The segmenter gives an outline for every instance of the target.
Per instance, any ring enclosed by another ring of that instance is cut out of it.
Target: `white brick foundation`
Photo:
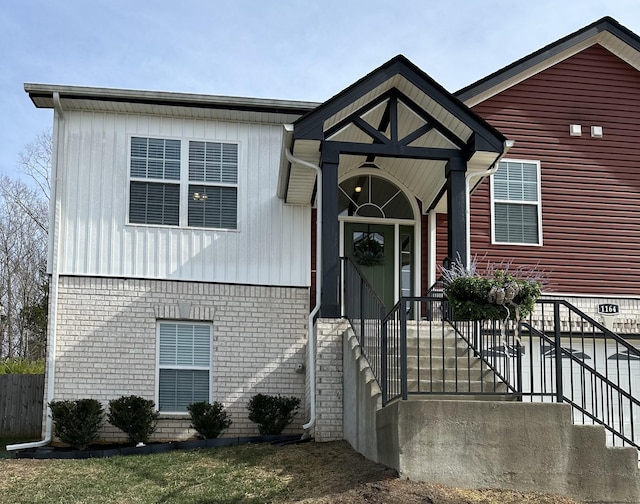
[[[213,323],[213,358],[212,383],[213,399],[224,404],[234,423],[225,435],[255,435],[258,427],[247,419],[247,402],[256,393],[278,394],[298,397],[302,400],[297,419],[286,431],[295,433],[307,419],[304,374],[296,373],[297,365],[304,363],[309,292],[307,288],[271,287],[130,279],[83,277],[61,277],[60,281],[56,351],[55,400],[95,398],[106,404],[110,399],[133,394],[149,399],[155,399],[156,379],[156,319],[173,319],[195,321],[209,321]],[[186,439],[195,433],[189,429],[189,417],[164,415],[154,439]],[[120,432],[107,425],[101,435],[104,440],[120,437]]]
[[[319,319],[316,324],[315,332],[316,338],[316,424],[314,437],[318,441],[343,440],[343,355],[342,351],[343,343],[343,335],[349,324],[345,319]]]
[[[621,335],[640,336],[640,298],[593,297],[583,297],[564,295],[556,295],[548,294],[544,298],[555,299],[561,299],[565,300],[576,307],[595,320],[608,327],[614,332]],[[614,304],[619,305],[620,313],[610,317],[606,317],[598,313],[598,304]],[[563,331],[568,329],[568,327],[563,327]]]

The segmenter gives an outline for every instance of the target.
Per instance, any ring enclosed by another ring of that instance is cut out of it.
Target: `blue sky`
[[[0,173],[19,176],[19,153],[39,134],[52,126],[52,111],[35,109],[22,87],[25,82],[123,88],[316,101],[323,101],[397,54],[403,54],[452,92],[602,17],[611,16],[636,33],[640,33],[640,5],[637,0],[391,0],[227,0],[3,0],[0,17]]]

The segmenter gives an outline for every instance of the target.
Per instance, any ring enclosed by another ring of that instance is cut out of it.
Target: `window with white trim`
[[[536,161],[504,160],[500,162],[498,170],[492,177],[492,243],[534,245],[542,245],[540,190],[540,163]]]
[[[134,224],[181,226],[235,230],[238,226],[237,194],[238,190],[238,144],[232,143],[177,140],[135,137],[131,138],[130,167],[129,223]],[[186,149],[188,156],[181,156]]]
[[[211,364],[211,325],[203,323],[192,323],[163,321],[158,323],[158,409],[162,412],[182,413],[187,411],[187,406],[195,402],[205,401],[210,402]]]
[[[179,140],[132,137],[131,142],[130,173],[130,193],[129,222],[144,224],[179,225],[180,197],[180,169],[181,147]]]
[[[237,144],[211,142],[189,141],[189,186],[188,225],[198,227],[236,229],[237,225],[237,188],[238,166],[238,151]]]

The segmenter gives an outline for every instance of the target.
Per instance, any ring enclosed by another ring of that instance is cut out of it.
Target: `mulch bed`
[[[14,452],[14,458],[21,459],[72,459],[105,458],[116,456],[138,455],[167,452],[174,450],[184,450],[199,449],[255,443],[271,443],[275,445],[282,445],[310,441],[312,438],[301,441],[299,435],[272,435],[270,436],[257,436],[235,437],[160,443],[150,443],[140,446],[134,446],[130,444],[114,444],[92,445],[83,450],[67,447],[46,446],[22,450]]]

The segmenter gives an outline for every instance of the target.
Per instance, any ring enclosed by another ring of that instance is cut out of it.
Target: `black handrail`
[[[493,350],[503,341],[496,339],[496,335],[487,337],[482,325],[474,321],[454,321],[445,298],[437,296],[405,297],[395,305],[383,321],[383,327],[386,337],[389,370],[383,383],[383,404],[396,399],[406,399],[411,395],[429,394],[478,396],[483,395],[499,396],[503,395],[518,396],[518,391],[509,377],[517,375],[519,353],[498,353]],[[515,343],[510,341],[506,346],[515,348]]]
[[[632,381],[632,363],[637,362],[635,371],[640,371],[640,351],[626,340],[566,301],[542,299],[537,302],[536,310],[522,325],[526,344],[539,346],[540,367],[544,360],[551,358],[555,364],[548,380],[533,382],[533,373],[529,373],[529,380],[524,387],[524,396],[532,400],[543,400],[547,398],[572,405],[574,422],[598,424],[603,426],[607,432],[609,444],[615,445],[619,444],[640,447],[640,409],[639,391]],[[533,351],[528,364],[532,369]]]
[[[608,433],[609,444],[639,446],[640,440],[640,402],[631,380],[632,362],[636,362],[640,374],[640,351],[618,335],[564,300],[538,300],[535,311],[524,321],[470,321],[456,320],[444,298],[433,296],[401,298],[382,322],[387,359],[383,360],[383,374],[376,374],[383,391],[383,404],[421,394],[440,395],[503,396],[520,401],[543,402],[547,401],[566,402],[573,407],[574,422],[602,424]]]
[[[383,349],[387,345],[383,344],[382,321],[386,313],[384,304],[364,275],[360,268],[349,258],[342,258],[343,271],[344,295],[343,302],[345,318],[349,321],[361,347],[364,356],[367,360],[377,381],[380,383],[382,373],[386,372],[382,365],[386,358],[383,354]]]
[[[604,425],[609,445],[619,444],[640,447],[640,386],[632,383],[632,371],[640,372],[640,350],[565,300],[539,299],[531,315],[521,321],[457,321],[437,285],[424,297],[403,297],[385,316],[384,305],[357,266],[351,260],[344,260],[345,313],[358,337],[362,350],[381,389],[383,405],[414,395],[502,396],[513,400],[535,402],[566,402],[572,406],[574,422]]]

